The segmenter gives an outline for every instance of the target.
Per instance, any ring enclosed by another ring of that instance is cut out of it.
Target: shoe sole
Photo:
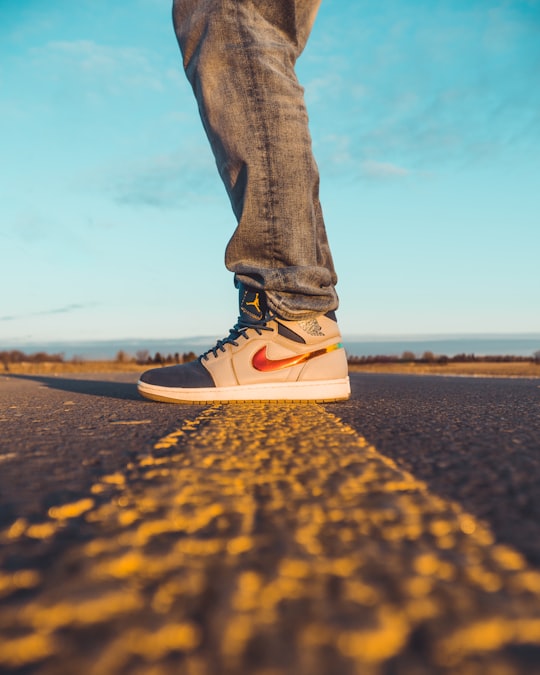
[[[202,388],[174,388],[152,385],[138,381],[138,391],[144,397],[155,401],[171,403],[199,403],[267,401],[326,402],[346,400],[350,397],[350,388],[349,377],[333,380],[243,385],[237,385],[230,387]]]

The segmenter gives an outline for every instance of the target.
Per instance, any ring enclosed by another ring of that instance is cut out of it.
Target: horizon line
[[[540,331],[531,331],[527,332],[463,332],[447,333],[443,332],[425,333],[359,333],[349,334],[345,333],[341,336],[344,340],[373,341],[382,340],[386,341],[411,340],[445,340],[470,338],[485,339],[502,339],[506,338],[519,339],[540,339]],[[132,343],[137,342],[145,342],[192,341],[196,342],[215,339],[215,335],[208,334],[204,335],[195,335],[160,337],[123,337],[91,338],[87,339],[81,338],[66,339],[58,338],[43,338],[39,339],[31,338],[0,338],[0,349],[3,342],[7,345],[17,344],[24,345],[55,344],[90,344],[118,342]]]

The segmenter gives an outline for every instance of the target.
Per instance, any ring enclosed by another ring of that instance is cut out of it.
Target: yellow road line
[[[87,675],[120,672],[137,662],[137,673],[205,675],[244,672],[255,675],[350,673],[381,674],[391,659],[398,660],[400,674],[532,673],[536,671],[518,660],[519,649],[540,650],[540,573],[530,568],[515,549],[495,543],[489,529],[455,504],[440,498],[378,451],[352,429],[317,404],[261,403],[250,405],[215,405],[156,443],[153,454],[94,485],[92,497],[51,509],[49,520],[33,525],[18,520],[3,536],[4,541],[51,540],[73,518],[83,518],[96,532],[90,543],[74,546],[47,570],[0,571],[0,592],[11,601],[0,613],[0,667],[59,662],[75,673],[83,662]],[[84,637],[90,626],[102,635],[98,654],[85,655]],[[55,583],[64,568],[69,571],[61,585]]]
[[[143,420],[125,420],[111,421],[110,424],[113,425],[132,425],[151,424],[153,420],[145,419]]]

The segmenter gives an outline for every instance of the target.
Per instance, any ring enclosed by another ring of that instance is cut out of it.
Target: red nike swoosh
[[[261,372],[270,372],[298,365],[311,359],[328,353],[342,347],[342,343],[337,343],[328,347],[311,352],[287,358],[274,360],[268,359],[267,354],[267,348],[265,345],[253,355],[252,364],[255,369]]]

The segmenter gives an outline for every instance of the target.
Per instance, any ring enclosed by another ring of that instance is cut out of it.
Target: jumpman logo
[[[251,302],[246,302],[244,303],[246,307],[249,306],[254,306],[258,314],[261,314],[260,303],[259,298],[259,294],[257,293],[254,298],[255,299]]]

